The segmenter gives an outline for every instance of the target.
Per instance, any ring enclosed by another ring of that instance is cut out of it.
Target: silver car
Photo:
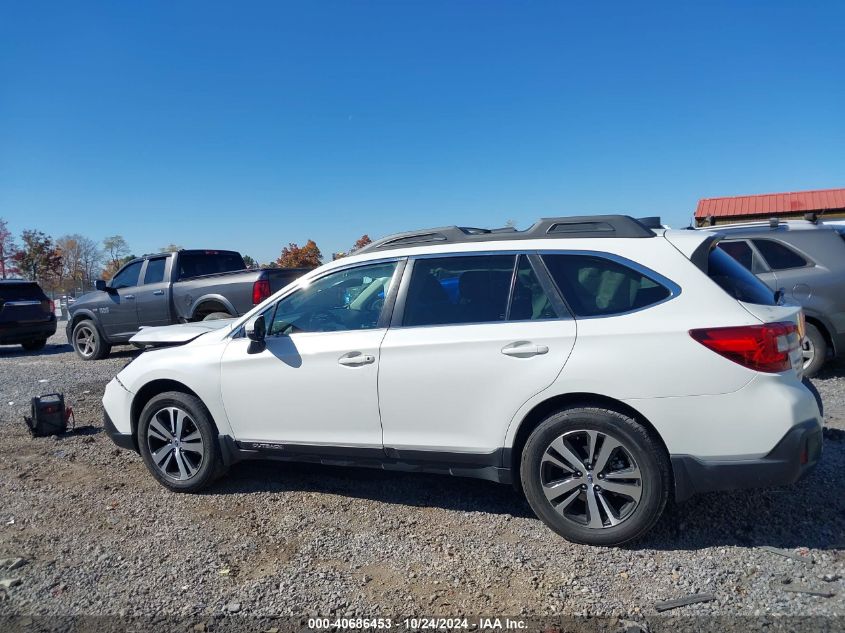
[[[722,234],[725,238],[718,245],[775,291],[782,290],[786,298],[802,305],[806,316],[806,335],[804,341],[804,355],[805,375],[813,377],[830,359],[845,356],[845,234],[843,226],[821,224],[809,221],[772,221],[705,227]]]

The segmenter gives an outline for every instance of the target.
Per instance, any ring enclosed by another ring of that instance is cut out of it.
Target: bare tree
[[[18,268],[14,258],[18,250],[17,246],[14,240],[14,236],[8,228],[6,220],[0,218],[0,279],[6,279],[19,274]]]

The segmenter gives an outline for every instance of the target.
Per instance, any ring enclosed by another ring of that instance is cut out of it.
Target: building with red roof
[[[845,188],[806,191],[712,198],[704,198],[699,201],[695,214],[695,222],[699,226],[760,220],[776,217],[780,219],[803,219],[808,213],[814,213],[821,219],[845,218]]]

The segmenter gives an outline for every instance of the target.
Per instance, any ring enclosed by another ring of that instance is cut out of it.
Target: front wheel
[[[218,433],[205,407],[197,397],[180,392],[166,392],[153,397],[142,410],[137,431],[138,447],[147,468],[160,484],[176,492],[197,492],[213,481],[224,469],[217,440]]]
[[[615,411],[596,408],[572,408],[554,413],[544,420],[531,434],[522,453],[520,476],[527,499],[535,513],[553,530],[568,540],[579,543],[603,546],[619,545],[642,536],[658,521],[669,498],[670,473],[667,457],[645,428],[633,419]]]

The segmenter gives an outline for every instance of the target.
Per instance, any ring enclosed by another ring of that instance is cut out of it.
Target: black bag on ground
[[[42,437],[61,434],[65,433],[67,428],[67,420],[63,394],[53,393],[33,398],[31,402],[31,417],[26,417],[25,420],[33,437]]]

